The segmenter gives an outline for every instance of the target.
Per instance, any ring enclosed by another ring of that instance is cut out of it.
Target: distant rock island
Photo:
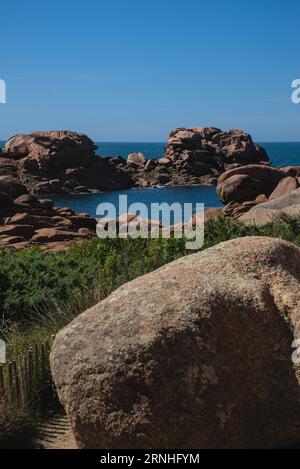
[[[182,128],[171,131],[164,156],[156,159],[146,160],[142,153],[129,154],[127,160],[121,156],[100,158],[95,154],[96,146],[85,134],[67,131],[34,132],[29,135],[17,135],[9,139],[0,151],[0,175],[10,176],[26,187],[27,193],[43,195],[78,193],[124,189],[134,187],[147,187],[189,185],[216,185],[218,176],[226,170],[252,163],[267,164],[269,159],[264,149],[258,145],[254,144],[250,135],[239,130],[224,132],[216,128],[199,128],[191,129]]]

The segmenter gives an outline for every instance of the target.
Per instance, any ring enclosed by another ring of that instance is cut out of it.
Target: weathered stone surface
[[[268,162],[269,160],[267,155],[263,148],[254,144],[250,135],[240,130],[232,130],[228,132],[224,132],[220,129],[214,128],[200,128],[196,129],[177,129],[171,132],[169,138],[168,146],[166,150],[166,155],[175,159],[179,158],[183,151],[189,152],[192,151],[205,151],[209,154],[216,157],[218,156],[222,164],[243,163],[245,164],[263,162]]]
[[[41,245],[43,249],[64,249],[70,246],[74,242],[81,242],[85,239],[89,239],[96,234],[96,219],[84,213],[75,214],[75,212],[69,209],[57,209],[53,208],[53,202],[48,199],[38,199],[37,197],[27,194],[23,194],[15,199],[9,198],[5,201],[0,199],[1,206],[0,217],[0,248],[4,246],[16,249],[23,249],[37,244]]]
[[[106,299],[78,317],[57,335],[51,354],[51,368],[61,401],[66,408],[79,448],[191,448],[267,448],[287,446],[300,441],[300,369],[292,361],[292,342],[299,337],[300,271],[300,250],[292,244],[277,239],[263,238],[242,238],[224,243],[200,253],[180,259],[158,270],[121,287]]]
[[[226,206],[223,212],[228,216],[238,217],[253,206],[261,203],[270,198],[275,198],[292,190],[298,187],[298,181],[293,177],[289,177],[286,172],[280,169],[261,165],[247,165],[242,167],[229,170],[224,173],[219,177],[217,187],[217,194],[220,199]]]
[[[174,130],[170,134],[168,144],[163,158],[154,159],[138,165],[131,161],[123,169],[129,172],[137,187],[153,187],[161,185],[216,185],[217,177],[227,169],[251,163],[268,163],[267,153],[260,147],[254,144],[249,134],[238,130],[224,132],[216,128],[197,128],[191,129],[182,128]],[[161,174],[161,167],[169,170],[168,174]],[[135,156],[130,155],[130,159]]]
[[[293,177],[289,176],[287,177],[282,179],[278,184],[275,189],[271,194],[269,197],[269,200],[272,200],[290,193],[291,192],[297,189],[299,186],[297,179]]]
[[[284,196],[278,197],[274,199],[270,200],[252,208],[247,213],[243,214],[240,218],[245,223],[258,225],[258,226],[267,224],[275,220],[279,217],[283,215],[287,215],[291,217],[300,217],[300,188],[291,192]]]
[[[257,194],[261,194],[264,189],[264,185],[262,181],[254,178],[248,175],[242,174],[237,174],[232,176],[227,179],[222,183],[217,185],[217,193],[221,201],[226,204],[233,201],[238,202],[256,198]]]
[[[129,154],[127,160],[127,164],[132,164],[136,166],[142,166],[147,162],[143,153],[131,153],[133,154]]]
[[[255,207],[248,212],[244,214],[240,218],[240,220],[247,224],[252,224],[258,226],[262,226],[271,223],[277,223],[285,216],[300,218],[300,204],[298,205],[293,205],[285,208],[281,210],[274,209],[261,207],[259,206]]]
[[[119,189],[132,187],[134,183],[130,178],[129,174],[113,166],[110,158],[99,158],[95,154],[96,145],[84,134],[68,131],[52,131],[48,132],[35,132],[29,135],[17,135],[8,140],[0,158],[0,175],[2,174],[1,165],[9,166],[14,177],[19,178],[31,194],[53,194],[65,192],[78,192],[82,191]]]
[[[2,175],[4,176],[0,176],[0,193],[7,197],[11,199],[15,198],[21,195],[22,194],[26,193],[26,189],[17,179],[10,176],[8,176]]]
[[[290,206],[300,204],[300,188],[299,188],[295,190],[286,195],[277,198],[272,200],[269,200],[260,205],[260,206],[264,208],[268,208],[272,209],[279,210],[286,208]]]

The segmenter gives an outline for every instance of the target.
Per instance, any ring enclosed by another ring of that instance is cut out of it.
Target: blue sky
[[[0,106],[0,138],[5,139],[16,133],[30,132],[34,130],[67,129],[83,131],[98,141],[165,141],[170,130],[176,127],[213,125],[226,129],[239,127],[248,131],[259,141],[300,141],[300,106],[291,103],[291,82],[300,76],[299,34],[300,0],[216,0],[212,1],[188,0],[184,2],[175,0],[125,0],[105,1],[99,0],[73,1],[2,0],[0,8],[1,26],[1,60],[0,77],[7,82],[7,104]]]

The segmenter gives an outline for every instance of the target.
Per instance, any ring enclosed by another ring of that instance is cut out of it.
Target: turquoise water
[[[59,207],[70,207],[77,211],[83,211],[95,216],[97,205],[103,202],[111,202],[118,208],[118,195],[128,195],[128,204],[136,202],[144,202],[150,209],[150,204],[154,202],[158,203],[165,202],[172,203],[176,202],[185,203],[204,203],[206,208],[211,207],[220,207],[221,205],[216,195],[215,188],[202,186],[203,187],[186,187],[143,189],[134,189],[89,195],[60,196],[54,197],[55,205]],[[162,156],[166,145],[166,142],[99,142],[98,147],[97,154],[104,156],[113,156],[120,155],[124,157],[133,152],[140,152],[144,153],[146,158],[149,159]],[[274,166],[279,166],[300,165],[300,143],[268,143],[260,143],[266,150]],[[5,142],[0,142],[0,147]]]

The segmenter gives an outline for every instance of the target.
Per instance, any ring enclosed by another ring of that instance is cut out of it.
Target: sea
[[[143,202],[150,209],[150,204],[166,202],[172,204],[177,202],[193,204],[193,212],[196,212],[196,203],[204,203],[205,208],[216,207],[222,207],[221,203],[217,197],[215,187],[199,186],[201,187],[171,187],[136,189],[132,189],[107,192],[98,194],[74,195],[71,196],[67,195],[53,197],[56,207],[69,207],[78,212],[86,212],[95,217],[97,207],[100,203],[109,202],[113,204],[116,208],[117,214],[120,215],[119,210],[119,195],[127,195],[127,202],[129,207],[132,203]],[[151,159],[163,156],[166,145],[166,142],[98,142],[97,154],[100,156],[114,156],[119,155],[126,158],[130,153],[140,152],[144,154],[147,159]],[[283,142],[285,143],[260,142],[267,152],[273,166],[300,166],[300,142]],[[4,142],[0,142],[0,146],[4,146]]]

